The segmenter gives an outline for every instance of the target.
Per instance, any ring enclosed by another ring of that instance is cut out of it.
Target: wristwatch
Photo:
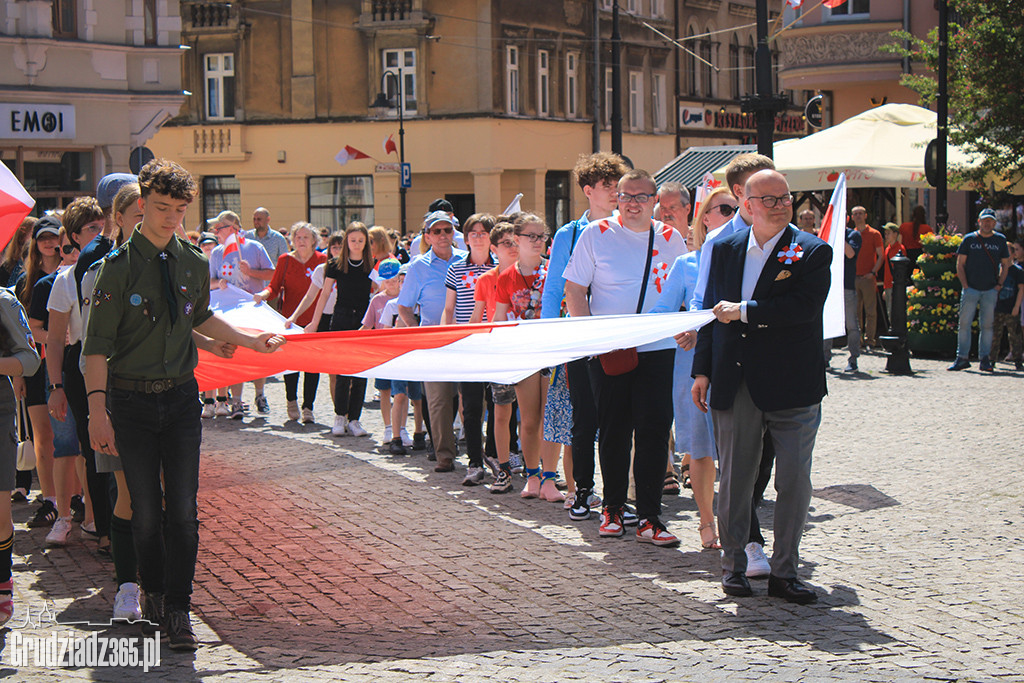
[[[51,392],[57,389],[63,389],[63,384],[61,383],[54,383],[49,385],[49,391]]]

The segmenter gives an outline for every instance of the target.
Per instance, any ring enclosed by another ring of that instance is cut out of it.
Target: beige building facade
[[[0,73],[0,155],[37,201],[36,212],[63,206],[76,196],[93,193],[97,180],[108,172],[129,170],[131,151],[143,148],[164,122],[176,115],[183,101],[181,82],[180,14],[178,0],[7,0],[0,4],[0,63],[7,65]]]

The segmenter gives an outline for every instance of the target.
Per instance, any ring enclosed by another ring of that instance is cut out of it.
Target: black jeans
[[[598,359],[589,360],[589,366],[597,407],[597,417],[600,430],[599,453],[604,484],[604,503],[610,507],[623,506],[627,499],[631,441],[633,446],[633,471],[638,515],[641,519],[660,516],[663,485],[667,465],[669,434],[673,418],[672,386],[675,350],[640,352],[638,366],[628,373],[612,376],[605,374]]]
[[[197,384],[194,380],[161,393],[147,393],[108,388],[108,405],[115,434],[115,441],[132,501],[132,528],[142,589],[147,592],[164,593],[167,606],[187,609],[190,603],[198,546],[197,496],[201,438],[200,403]]]
[[[573,417],[571,440],[573,475],[577,489],[585,488],[592,490],[594,486],[595,462],[595,440],[597,433],[597,410],[588,367],[588,362],[585,358],[567,363],[567,377]]]
[[[350,420],[360,420],[366,391],[367,382],[365,378],[337,375],[336,380],[334,403],[335,414],[346,416]],[[362,312],[351,309],[340,309],[336,308],[332,316],[331,325],[331,331],[357,330],[361,325],[362,317],[365,313],[365,308]]]
[[[459,391],[462,397],[463,415],[463,424],[470,467],[483,467],[483,438],[482,425],[485,383],[479,382],[459,382]]]
[[[81,342],[66,347],[63,360],[63,383],[68,406],[76,422],[76,431],[82,455],[86,463],[86,484],[89,490],[96,531],[99,537],[109,537],[112,510],[108,495],[110,476],[106,473],[98,473],[96,469],[95,455],[90,443],[88,431],[88,404],[84,379],[79,368]]]
[[[320,374],[306,372],[304,375],[302,408],[313,409],[320,378]],[[299,372],[284,374],[284,381],[286,393],[286,400],[291,401],[297,400],[298,396]]]

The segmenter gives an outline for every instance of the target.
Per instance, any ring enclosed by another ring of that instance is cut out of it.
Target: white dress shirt
[[[741,287],[741,299],[740,318],[742,322],[747,323],[747,303],[752,297],[764,266],[768,259],[772,257],[776,246],[785,230],[785,227],[767,241],[763,247],[758,245],[753,229],[749,233]]]

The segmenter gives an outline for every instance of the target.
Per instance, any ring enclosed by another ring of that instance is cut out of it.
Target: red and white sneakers
[[[624,533],[624,527],[621,508],[617,507],[604,506],[601,512],[600,519],[599,535],[603,537],[621,537]]]
[[[678,538],[669,532],[663,524],[656,518],[650,519],[641,519],[637,528],[636,537],[639,542],[649,543],[663,547],[673,547],[678,546],[680,542]]]

